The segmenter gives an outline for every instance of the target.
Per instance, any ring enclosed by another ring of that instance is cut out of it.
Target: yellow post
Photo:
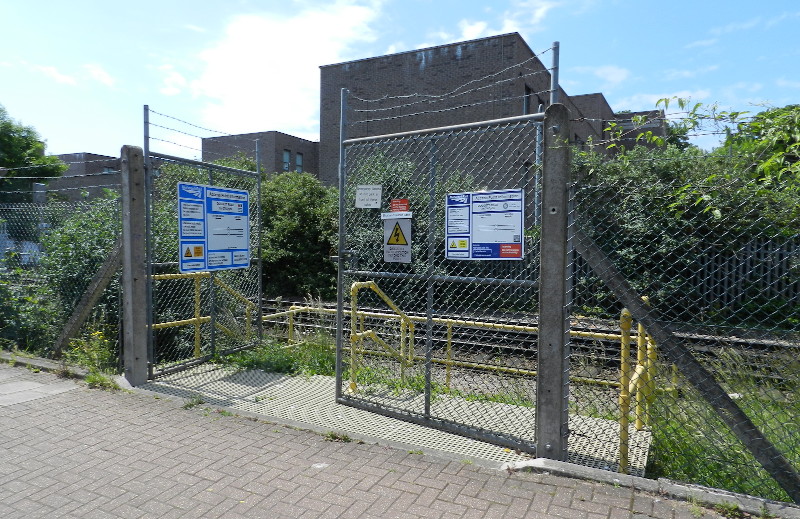
[[[451,378],[452,356],[452,342],[453,326],[452,322],[448,322],[447,327],[447,345],[446,380],[446,385],[448,392],[451,388]]]
[[[407,327],[404,320],[400,319],[399,321],[400,335],[400,347],[399,351],[401,359],[400,365],[401,369],[401,380],[405,381],[405,362],[403,362],[403,359],[406,354],[405,352],[406,338],[406,331]]]
[[[647,372],[647,354],[648,350],[647,345],[647,334],[643,325],[640,322],[637,327],[637,370],[641,372],[636,389],[635,427],[637,431],[641,431],[645,425],[646,402]],[[646,305],[649,303],[648,298],[644,295],[642,298]]]
[[[620,416],[620,426],[619,433],[620,437],[619,456],[619,466],[618,471],[622,473],[628,473],[629,453],[629,416],[631,399],[629,389],[631,374],[630,352],[632,319],[632,315],[627,309],[623,309],[620,318],[621,342],[620,396],[619,394]]]
[[[357,333],[358,319],[357,310],[357,295],[358,287],[356,283],[354,283],[351,288],[351,332],[350,343],[351,347],[350,356],[350,380],[348,390],[353,393],[355,393],[357,389],[356,378],[356,343],[359,339],[359,335]]]
[[[196,359],[201,356],[201,324],[200,320],[201,314],[201,277],[194,277],[194,317],[195,322],[194,326],[195,330],[194,337],[194,355]]]
[[[645,424],[650,426],[651,409],[655,396],[655,373],[657,358],[657,346],[655,341],[652,336],[648,335],[647,340],[647,366],[646,389],[646,396],[645,400],[646,404],[645,419]]]
[[[290,311],[288,315],[288,324],[287,339],[289,344],[294,344],[294,311]]]
[[[245,308],[245,336],[248,340],[250,339],[251,321],[250,323],[251,317],[251,308],[248,304]]]

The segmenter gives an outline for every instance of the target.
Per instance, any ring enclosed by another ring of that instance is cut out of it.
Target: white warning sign
[[[406,218],[399,219],[383,219],[384,227],[384,262],[411,263],[411,245],[412,241],[411,228],[412,219]]]

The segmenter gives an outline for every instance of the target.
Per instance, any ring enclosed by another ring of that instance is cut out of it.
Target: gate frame
[[[389,134],[347,139],[346,134],[347,89],[342,88],[341,95],[339,178],[339,243],[336,260],[338,268],[337,279],[336,356],[336,376],[335,399],[338,403],[472,438],[543,456],[548,454],[538,454],[536,443],[509,436],[499,432],[485,432],[472,426],[458,424],[442,419],[430,416],[430,381],[431,345],[426,343],[425,354],[425,411],[420,414],[385,408],[367,401],[355,402],[342,394],[344,337],[344,293],[350,293],[342,286],[346,274],[363,274],[363,272],[350,270],[346,267],[352,251],[346,249],[345,230],[345,191],[347,180],[347,169],[345,149],[347,145],[387,139],[415,136],[520,122],[532,122],[545,124],[545,113],[539,113]],[[557,399],[557,405],[551,408],[557,412],[559,424],[554,429],[566,435],[566,419],[561,426],[561,417],[566,415],[566,406],[561,403],[563,399]],[[539,387],[539,377],[537,377],[537,394],[542,391],[566,395],[568,381],[558,380],[553,388],[543,389]],[[564,455],[560,454],[554,459],[562,459],[566,452],[566,436],[557,440],[551,440],[556,446],[548,458],[563,450]],[[427,313],[430,330],[432,287],[433,276],[428,275],[429,286],[427,292]],[[535,152],[539,163],[538,154],[542,148],[541,139],[544,133],[539,126],[536,130]],[[429,172],[427,180],[429,189],[435,189],[435,179]],[[553,417],[547,411],[543,420],[552,421]],[[560,286],[562,293],[567,279],[563,276]],[[568,136],[568,118],[562,128]],[[565,356],[555,362],[562,364],[568,362]],[[563,357],[563,346],[557,350]],[[566,316],[566,308],[562,308],[562,314]],[[563,376],[568,376],[568,372],[562,371]]]

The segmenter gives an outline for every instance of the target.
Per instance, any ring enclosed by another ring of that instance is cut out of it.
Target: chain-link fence
[[[342,402],[492,441],[515,448],[532,450],[537,357],[535,344],[539,237],[534,230],[537,211],[539,169],[535,155],[538,124],[530,118],[504,123],[375,139],[358,139],[345,143],[346,180],[340,239],[345,258],[339,296],[347,307],[340,373]],[[491,214],[520,219],[506,230],[498,219],[486,219],[484,233],[517,232],[507,240],[512,253],[496,259],[446,260],[447,252],[468,251],[463,237],[449,238],[444,230],[447,194],[500,191],[500,203],[515,207],[513,212]],[[359,193],[366,186],[380,186],[380,195],[372,208],[363,208]],[[392,219],[392,208],[399,219]]]
[[[72,362],[103,371],[119,372],[120,297],[118,239],[121,229],[119,191],[109,188],[108,175],[103,176],[105,188],[92,196],[74,197],[69,188],[42,190],[27,197],[36,201],[0,205],[0,341],[3,349],[17,350],[49,358],[66,358]],[[80,179],[91,184],[90,175]]]
[[[605,266],[587,263],[592,251],[576,245],[582,254],[572,256],[572,329],[608,333],[609,339],[573,338],[570,368],[573,375],[570,397],[570,415],[620,421],[617,431],[608,437],[592,436],[586,439],[598,451],[619,452],[618,464],[609,464],[609,469],[635,472],[634,453],[644,453],[647,477],[663,477],[780,500],[789,500],[800,463],[800,364],[797,359],[800,337],[800,230],[797,223],[797,204],[784,185],[765,186],[745,175],[706,176],[702,160],[693,174],[700,180],[617,177],[583,181],[573,188],[575,230],[611,259]],[[624,278],[630,291],[646,299],[655,330],[633,320],[621,301],[626,287],[616,283]],[[668,345],[655,340],[656,330],[663,333]],[[674,172],[686,165],[676,164],[669,169]],[[715,158],[709,157],[704,164],[710,167]],[[653,170],[650,163],[640,169]]]
[[[149,231],[148,255],[153,275],[150,291],[152,314],[152,333],[149,353],[152,373],[155,377],[256,343],[261,329],[259,246],[260,179],[258,173],[152,153],[149,163],[150,176]],[[184,182],[247,191],[250,203],[249,230],[250,262],[248,268],[179,273],[180,256],[178,234],[178,182]]]

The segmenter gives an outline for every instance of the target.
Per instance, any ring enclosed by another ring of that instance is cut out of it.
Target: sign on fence
[[[398,263],[411,263],[411,250],[412,236],[411,224],[412,212],[390,212],[388,213],[382,213],[382,217],[384,229],[384,261]]]
[[[179,263],[181,273],[242,268],[246,268],[250,265],[249,214],[249,191],[235,189],[179,182],[178,187],[178,201]]]
[[[522,237],[524,217],[524,195],[522,189],[459,193],[451,193],[447,195],[445,220],[446,234],[446,258],[458,260],[519,260],[523,258],[524,250]]]

